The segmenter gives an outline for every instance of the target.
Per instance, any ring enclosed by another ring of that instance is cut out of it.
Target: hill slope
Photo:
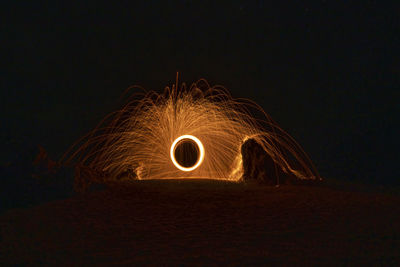
[[[143,181],[111,186],[106,190],[47,203],[28,209],[11,210],[1,216],[1,261],[8,264],[18,263],[79,265],[92,264],[176,264],[205,265],[228,264],[233,265],[274,263],[279,264],[326,264],[330,265],[351,263],[368,264],[400,264],[400,197],[394,195],[320,187],[293,186],[271,187],[210,181]]]

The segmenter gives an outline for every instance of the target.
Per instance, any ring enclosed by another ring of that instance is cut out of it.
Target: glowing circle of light
[[[177,168],[183,171],[189,172],[194,170],[200,166],[204,159],[205,152],[204,147],[202,143],[197,137],[190,135],[183,135],[175,139],[175,140],[172,144],[170,150],[170,156],[173,163]],[[180,165],[177,161],[175,157],[175,150],[178,143],[184,139],[188,139],[195,142],[196,145],[198,146],[200,155],[196,163],[196,164],[191,167],[184,167]]]

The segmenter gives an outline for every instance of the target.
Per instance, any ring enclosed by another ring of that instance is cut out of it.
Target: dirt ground
[[[50,202],[26,209],[10,210],[0,216],[1,235],[0,240],[0,265],[112,265],[188,265],[203,266],[226,265],[375,265],[389,266],[400,265],[400,196],[395,194],[371,192],[328,186],[289,186],[273,187],[202,180],[194,181],[168,181],[140,181],[111,185],[106,190],[93,192],[67,199]]]

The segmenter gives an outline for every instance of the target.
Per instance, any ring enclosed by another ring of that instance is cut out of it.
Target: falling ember
[[[188,87],[184,84],[178,89],[178,84],[166,88],[162,94],[151,91],[140,95],[134,94],[122,109],[109,115],[91,132],[74,145],[62,158],[67,162],[75,162],[92,169],[107,173],[111,180],[132,169],[138,179],[164,179],[201,178],[238,181],[242,178],[243,172],[241,146],[249,138],[256,140],[283,171],[294,175],[301,179],[318,179],[319,176],[311,161],[299,145],[282,129],[254,102],[232,98],[228,91],[221,86],[210,86],[203,78]]]

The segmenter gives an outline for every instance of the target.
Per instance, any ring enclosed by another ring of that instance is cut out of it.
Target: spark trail
[[[320,177],[312,162],[297,142],[276,123],[270,117],[262,108],[252,101],[244,99],[234,99],[223,86],[211,86],[203,78],[188,87],[183,83],[179,89],[177,84],[167,88],[160,94],[153,91],[131,95],[123,108],[109,115],[92,131],[76,143],[63,157],[64,162],[74,162],[108,174],[109,179],[114,179],[128,170],[132,170],[138,179],[162,179],[201,178],[239,181],[243,174],[241,146],[246,139],[254,138],[284,172],[293,174],[300,179],[319,179]],[[191,166],[182,166],[175,157],[176,144],[187,139],[194,141],[197,153],[197,162]]]

